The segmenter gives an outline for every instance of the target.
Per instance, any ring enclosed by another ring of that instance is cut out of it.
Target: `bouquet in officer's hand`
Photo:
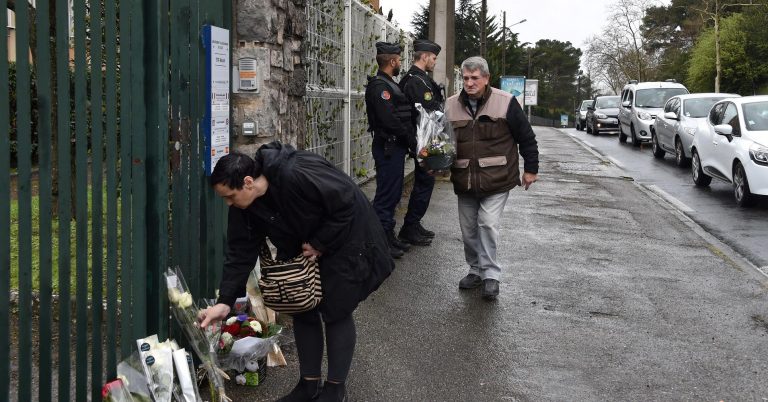
[[[424,108],[420,103],[414,104],[419,113],[419,117],[417,127],[417,146],[418,150],[417,157],[419,161],[423,163],[423,166],[429,170],[447,170],[451,165],[455,157],[455,147],[451,127],[446,120],[444,113],[438,110],[434,111],[430,111]]]

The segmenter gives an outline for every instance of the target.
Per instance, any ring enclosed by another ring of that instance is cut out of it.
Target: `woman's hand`
[[[221,321],[226,318],[230,311],[230,306],[220,303],[203,310],[201,310],[198,317],[199,326],[204,329],[213,322],[217,321]]]
[[[317,250],[309,243],[303,243],[302,248],[302,254],[304,257],[308,257],[313,260],[321,256],[322,254],[321,252]]]

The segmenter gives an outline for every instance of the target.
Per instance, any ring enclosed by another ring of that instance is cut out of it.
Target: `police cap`
[[[438,55],[441,49],[441,46],[429,40],[425,39],[417,39],[413,41],[414,51],[418,52],[421,51],[425,51],[433,53],[436,55]]]
[[[385,42],[377,42],[376,45],[377,55],[391,54],[395,55],[399,55],[402,51],[401,47],[397,44],[394,44]]]

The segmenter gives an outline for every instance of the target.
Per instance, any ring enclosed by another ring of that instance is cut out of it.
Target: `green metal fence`
[[[6,40],[0,40],[0,71],[10,72],[0,75],[0,400],[41,401],[101,400],[101,384],[115,375],[117,363],[135,350],[135,339],[156,333],[162,337],[175,336],[169,322],[162,273],[168,266],[181,266],[195,294],[213,296],[223,255],[225,207],[205,185],[200,124],[205,103],[204,58],[200,35],[203,24],[231,27],[231,3],[200,0],[74,0],[71,11],[64,0],[13,1],[16,23],[5,35],[15,34],[15,54],[4,57],[9,51]]]

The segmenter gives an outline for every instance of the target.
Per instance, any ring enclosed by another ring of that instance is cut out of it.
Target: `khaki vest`
[[[457,155],[451,170],[451,179],[456,194],[475,194],[481,196],[504,192],[521,184],[520,179],[518,146],[510,132],[506,117],[509,105],[513,98],[511,94],[492,87],[484,96],[484,102],[473,119],[469,110],[456,94],[446,101],[446,115],[454,131]]]

